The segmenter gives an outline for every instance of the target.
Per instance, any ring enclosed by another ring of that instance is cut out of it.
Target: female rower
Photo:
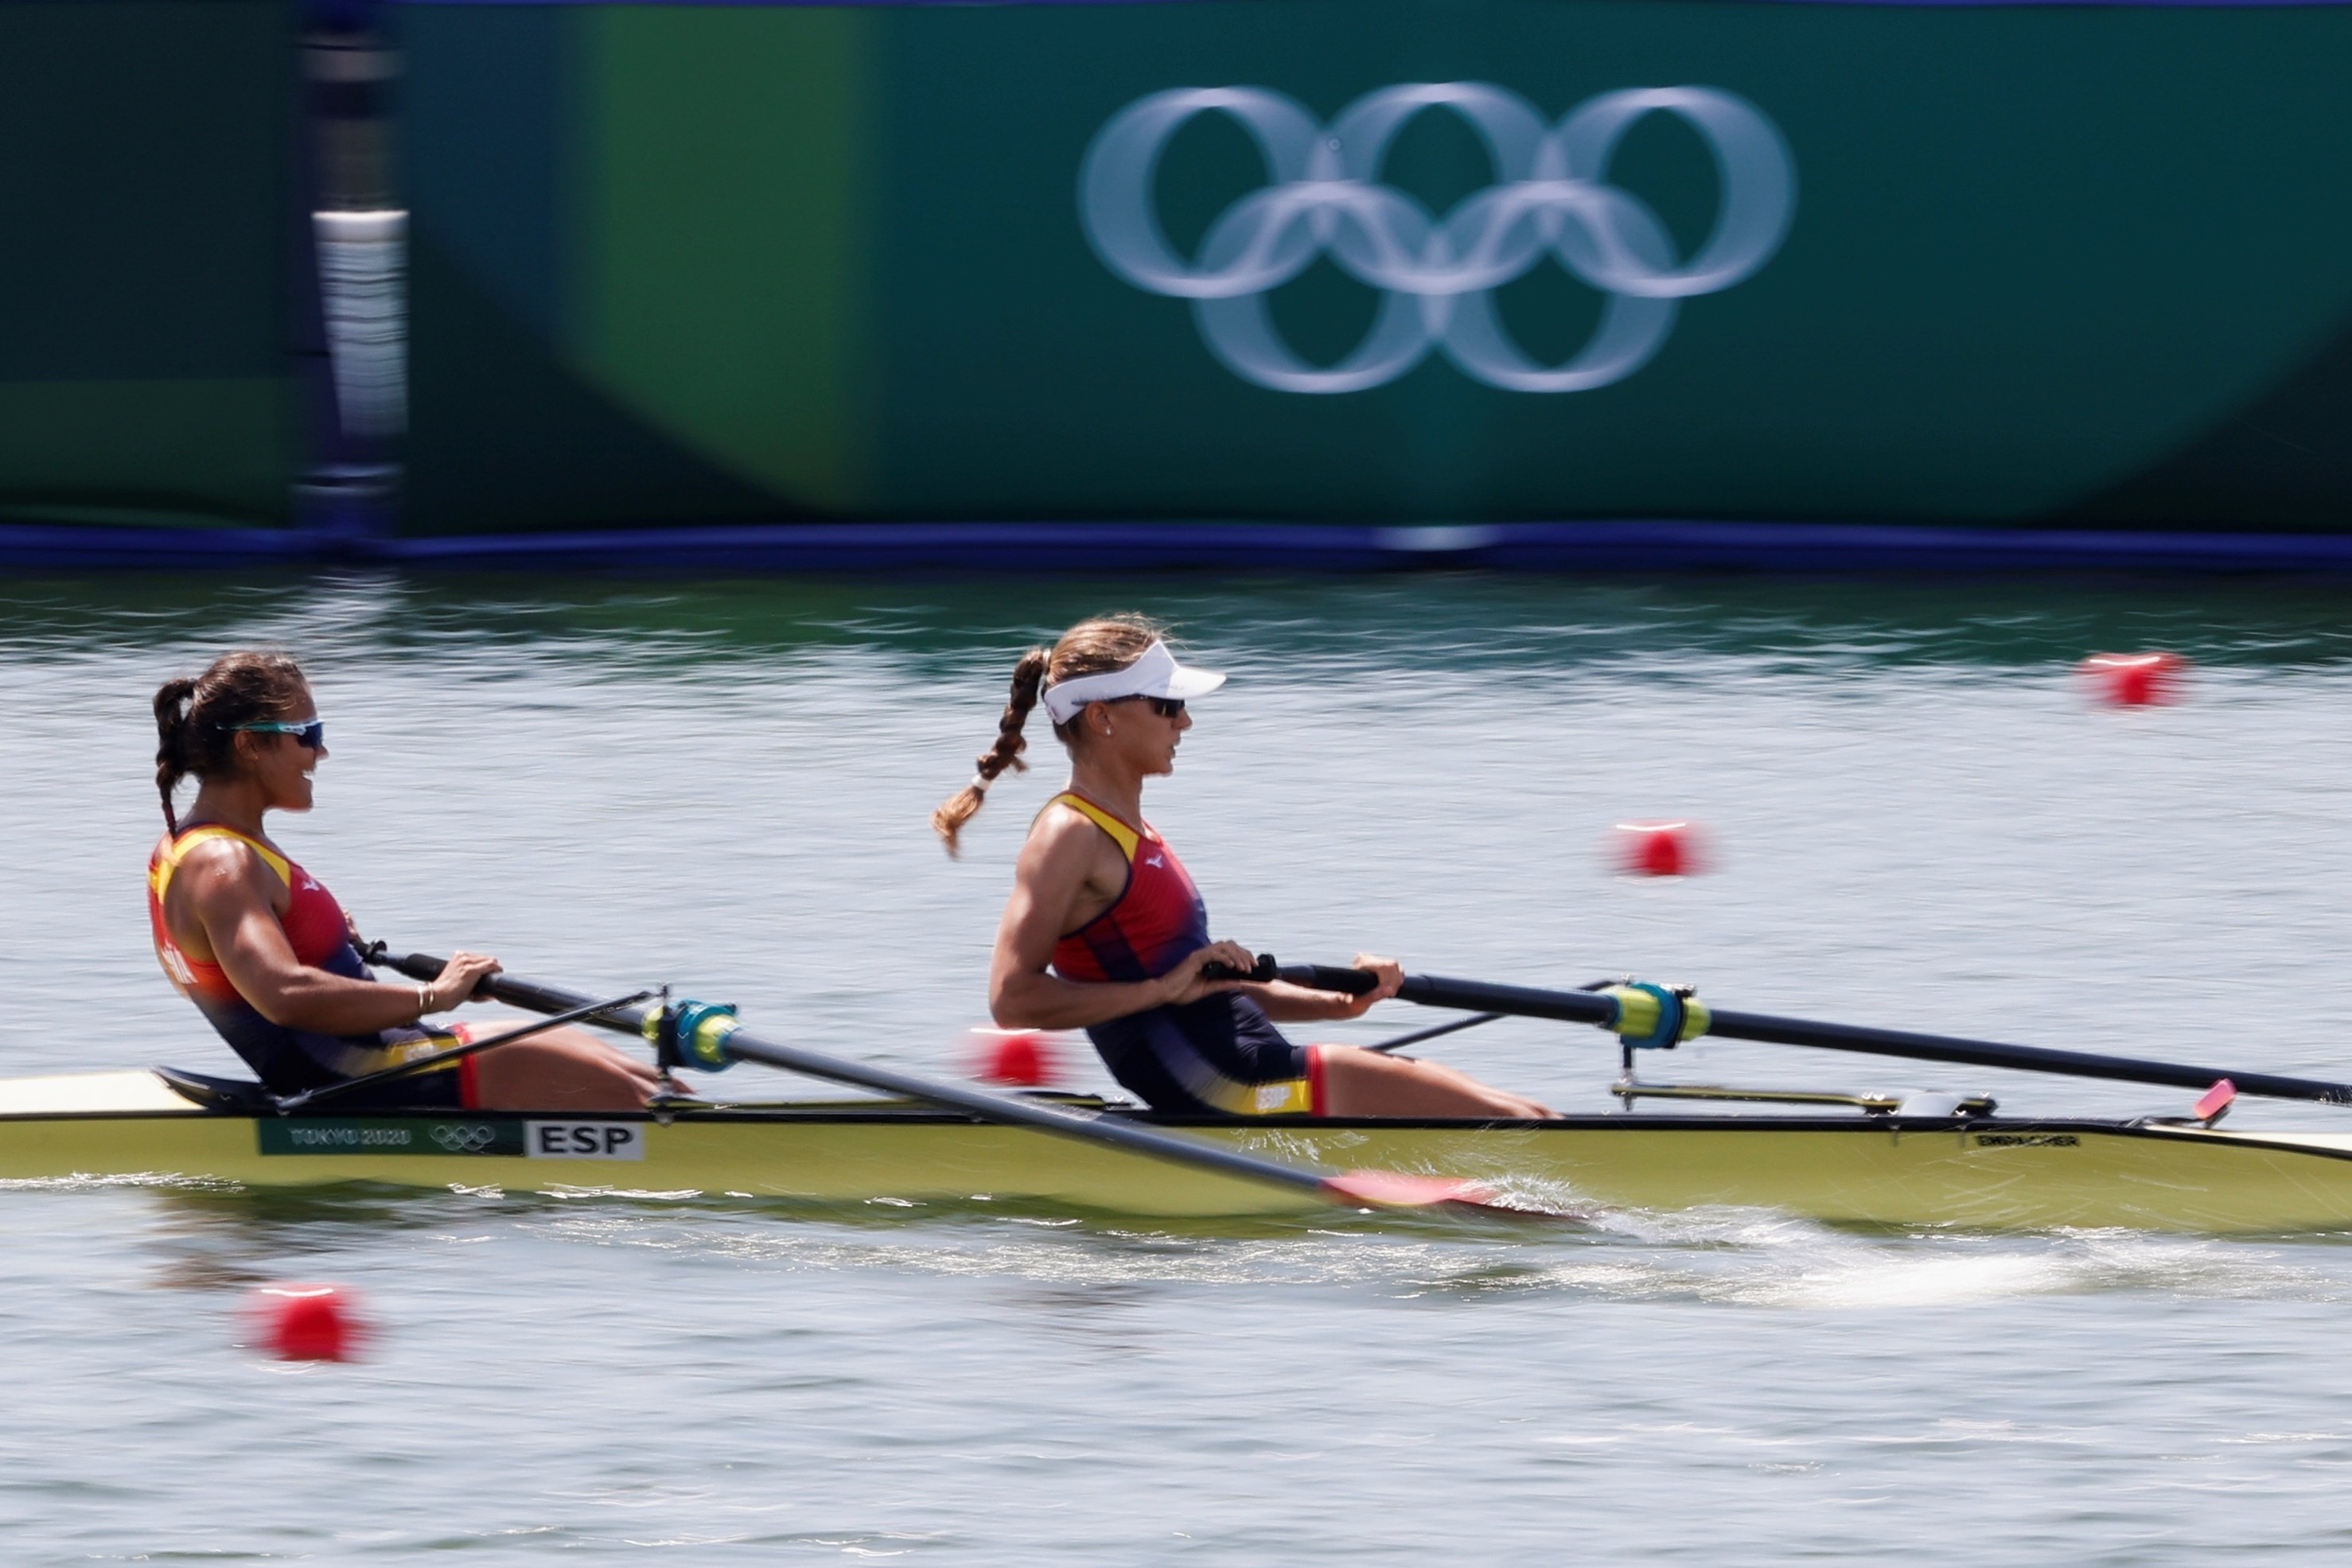
[[[995,745],[979,758],[977,778],[936,810],[931,822],[953,853],[961,828],[982,808],[988,787],[1006,770],[1024,768],[1023,723],[1042,695],[1055,735],[1071,755],[1071,782],[1033,822],[996,940],[991,975],[991,1009],[1001,1027],[1085,1028],[1117,1080],[1160,1113],[1235,1115],[1300,1114],[1364,1117],[1538,1118],[1550,1113],[1536,1102],[1490,1088],[1449,1067],[1339,1045],[1294,1046],[1275,1023],[1352,1019],[1398,990],[1403,975],[1396,962],[1360,954],[1355,964],[1379,977],[1378,986],[1361,998],[1292,986],[1205,979],[1205,965],[1250,968],[1253,956],[1236,943],[1210,941],[1204,903],[1173,852],[1140,814],[1143,779],[1172,773],[1180,738],[1192,726],[1186,703],[1220,686],[1224,676],[1180,666],[1150,621],[1116,614],[1074,626],[1052,650],[1032,649],[1018,661]]]
[[[291,1093],[381,1070],[469,1039],[467,1025],[428,1030],[420,1021],[471,999],[479,982],[500,967],[491,956],[460,951],[429,984],[373,980],[355,946],[356,932],[331,894],[268,839],[265,813],[312,809],[314,768],[329,756],[313,697],[299,665],[285,654],[236,651],[215,661],[198,678],[165,682],[153,699],[159,736],[156,776],[167,828],[149,863],[149,903],[154,946],[165,972],[274,1093]],[[641,1109],[656,1085],[656,1074],[578,1030],[559,1030],[490,1049],[451,1064],[337,1099],[339,1108],[397,1106],[587,1111]],[[173,810],[174,787],[189,774],[201,781],[184,823]]]

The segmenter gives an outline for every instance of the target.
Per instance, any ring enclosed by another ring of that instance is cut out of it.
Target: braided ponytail
[[[198,686],[194,679],[177,678],[165,683],[157,692],[152,704],[160,739],[156,755],[156,782],[168,831],[176,836],[177,821],[173,798],[177,785],[189,770],[184,750],[187,717],[186,711]]]
[[[988,787],[1005,771],[1025,771],[1024,726],[1045,684],[1128,668],[1163,633],[1160,625],[1139,615],[1120,613],[1090,619],[1070,629],[1051,650],[1032,647],[1018,661],[995,742],[978,759],[974,779],[935,809],[929,821],[951,857],[957,853],[960,831],[983,806]],[[1067,746],[1073,744],[1076,731],[1057,724],[1055,734]]]
[[[304,675],[292,657],[274,652],[236,651],[215,659],[198,677],[169,680],[157,690],[152,703],[157,725],[156,782],[168,828],[175,835],[179,829],[172,797],[182,779],[193,774],[200,779],[234,776],[240,766],[235,746],[236,726],[284,717],[296,705],[307,686]]]
[[[993,744],[977,758],[975,779],[935,809],[930,821],[950,856],[958,854],[960,831],[984,805],[986,788],[1007,770],[1023,771],[1028,767],[1021,755],[1028,745],[1023,733],[1027,714],[1034,707],[1050,665],[1052,652],[1037,646],[1023,653],[1013,674],[1008,700]]]

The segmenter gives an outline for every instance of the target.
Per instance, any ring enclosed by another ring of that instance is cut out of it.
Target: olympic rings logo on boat
[[[1434,348],[1482,383],[1520,392],[1568,392],[1607,386],[1636,372],[1664,345],[1682,299],[1727,289],[1757,272],[1778,250],[1792,220],[1794,162],[1775,124],[1742,97],[1706,87],[1630,89],[1595,95],[1550,126],[1517,93],[1486,83],[1414,83],[1377,89],[1346,107],[1326,129],[1297,101],[1265,88],[1171,89],[1138,99],[1106,123],[1087,152],[1080,177],[1081,221],[1098,256],[1120,277],[1151,293],[1190,300],[1205,345],[1239,377],[1276,391],[1328,394],[1369,390],[1402,377]],[[1256,141],[1273,183],[1236,201],[1209,225],[1194,260],[1177,255],[1160,228],[1153,190],[1160,154],[1184,123],[1208,111],[1232,116]],[[1709,145],[1722,191],[1712,233],[1686,262],[1654,209],[1606,178],[1622,136],[1646,114],[1676,115]],[[1340,362],[1323,368],[1301,359],[1276,333],[1264,297],[1324,256],[1383,296],[1366,337]],[[1380,182],[1389,146],[1413,116],[1435,108],[1457,114],[1485,142],[1498,179],[1438,218],[1412,196]],[[1507,335],[1490,294],[1549,256],[1607,297],[1598,326],[1578,353],[1557,366],[1537,362]]]
[[[465,1125],[437,1124],[431,1129],[431,1136],[446,1150],[452,1153],[466,1154],[477,1153],[490,1145],[497,1139],[494,1128],[479,1124]]]

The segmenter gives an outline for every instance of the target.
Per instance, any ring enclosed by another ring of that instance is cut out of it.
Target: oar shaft
[[[2242,1094],[2352,1104],[2352,1084],[2208,1066],[2025,1046],[1715,1009],[1708,1032],[1718,1036],[1907,1059],[1935,1061],[2204,1090],[2227,1077]]]
[[[1085,1142],[1116,1145],[1146,1155],[1329,1198],[1326,1176],[1108,1117],[1087,1116],[1046,1104],[921,1078],[875,1064],[856,1062],[777,1041],[739,1028],[726,1039],[729,1054],[814,1077],[960,1110],[986,1122],[1016,1124]],[[594,998],[564,988],[501,973],[488,977],[480,990],[493,999],[533,1011],[563,1012],[593,1006]],[[424,955],[384,956],[379,961],[405,975],[426,979],[442,972],[442,961]],[[619,1008],[591,1014],[587,1020],[627,1033],[640,1029],[649,1008]]]
[[[1715,1036],[1875,1055],[2200,1089],[2227,1077],[2242,1094],[2352,1104],[2352,1084],[2282,1075],[1800,1019],[1714,1009],[1706,1032]],[[1407,976],[1399,993],[1400,998],[1423,1005],[1613,1027],[1618,1005],[1605,994],[1517,987],[1433,976]],[[1307,965],[1276,967],[1260,975],[1317,988],[1360,994],[1372,988],[1373,977],[1363,970]]]
[[[740,1029],[727,1038],[727,1050],[737,1057],[852,1086],[896,1094],[963,1111],[983,1121],[1017,1124],[1082,1141],[1112,1144],[1158,1157],[1174,1159],[1242,1178],[1277,1183],[1307,1193],[1320,1194],[1326,1186],[1322,1176],[1157,1132],[1113,1118],[1085,1115],[1042,1103],[918,1078],[870,1064],[852,1062],[764,1039]]]

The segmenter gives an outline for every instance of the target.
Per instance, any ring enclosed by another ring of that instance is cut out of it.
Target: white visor
[[[1043,701],[1055,725],[1066,724],[1088,704],[1143,696],[1188,699],[1204,695],[1224,684],[1225,674],[1181,666],[1163,642],[1155,640],[1131,665],[1120,670],[1076,677],[1045,687]]]

